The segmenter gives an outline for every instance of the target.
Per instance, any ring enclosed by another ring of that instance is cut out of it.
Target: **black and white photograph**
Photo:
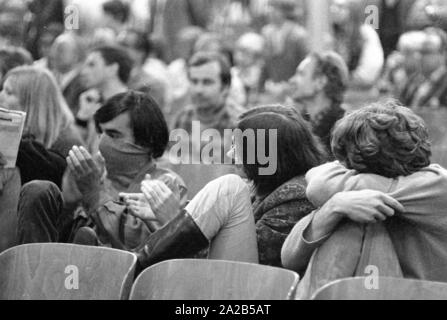
[[[119,300],[142,301],[162,319],[267,318],[299,310],[306,300],[318,307],[317,300],[447,300],[447,0],[0,0],[0,300],[102,301]]]

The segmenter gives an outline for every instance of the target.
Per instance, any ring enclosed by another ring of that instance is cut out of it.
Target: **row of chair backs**
[[[292,298],[299,280],[298,274],[287,270],[253,264],[211,260],[171,260],[159,264],[145,270],[137,279],[133,287],[131,295],[131,300],[286,300]]]
[[[107,248],[82,246],[66,244],[33,244],[15,247],[0,254],[0,300],[111,300],[128,299],[135,276],[136,256],[131,253]],[[282,269],[252,264],[207,260],[173,260],[163,262],[145,270],[135,282],[132,290],[131,299],[139,300],[146,299],[158,299],[169,300],[173,299],[240,300],[284,300],[293,297],[299,278],[296,273]]]
[[[106,248],[100,248],[63,244],[31,244],[17,247],[7,250],[0,255],[0,300],[114,300],[127,299],[133,282],[136,263],[136,255],[127,252]]]
[[[378,277],[376,280],[368,277],[360,277],[356,278],[349,278],[335,281],[328,284],[317,291],[312,300],[447,300],[447,284],[445,283],[414,280],[400,278]]]
[[[63,244],[33,244],[12,248],[0,254],[0,300],[114,300],[125,299],[140,300],[284,300],[293,298],[300,278],[296,273],[282,269],[252,264],[210,260],[172,260],[163,262],[144,270],[134,282],[136,259],[134,254],[113,249]],[[375,279],[371,277],[342,279],[332,282],[318,290],[314,296],[313,300],[430,300],[447,299],[447,284],[443,283],[397,278],[379,277]]]

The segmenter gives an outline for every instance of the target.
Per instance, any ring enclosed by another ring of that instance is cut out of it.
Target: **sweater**
[[[353,170],[348,170],[338,162],[332,162],[311,170],[306,177],[308,184],[307,195],[309,199],[318,208],[338,192],[369,189],[376,190],[386,193],[401,203],[405,208],[405,212],[396,213],[394,217],[388,219],[385,223],[395,249],[404,277],[432,281],[447,282],[447,275],[445,271],[447,267],[447,211],[447,170],[438,165],[434,164],[419,171],[409,176],[393,179],[371,174],[359,174]],[[283,248],[283,259],[290,259],[298,261],[300,266],[305,266],[310,259],[312,254],[329,236],[325,237],[314,242],[307,242],[302,236],[312,220],[312,216],[308,216],[295,227]]]

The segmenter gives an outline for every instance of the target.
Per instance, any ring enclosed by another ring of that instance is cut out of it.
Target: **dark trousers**
[[[18,212],[18,238],[19,244],[60,242],[63,243],[71,242],[75,233],[82,225],[86,225],[86,221],[75,220],[72,211],[68,212],[64,212],[64,203],[62,193],[54,183],[46,181],[33,181],[23,186],[21,191]]]

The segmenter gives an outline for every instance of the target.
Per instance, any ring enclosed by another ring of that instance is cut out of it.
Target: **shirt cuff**
[[[310,246],[317,246],[321,244],[327,240],[330,236],[331,235],[330,233],[323,236],[318,239],[314,240],[310,240],[306,239],[305,235],[307,232],[310,225],[313,221],[315,213],[315,211],[312,215],[312,217],[307,223],[305,226],[301,235],[301,239],[302,243],[303,243]]]

